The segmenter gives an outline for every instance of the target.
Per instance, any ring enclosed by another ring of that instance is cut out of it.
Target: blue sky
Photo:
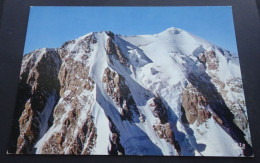
[[[91,32],[110,30],[118,34],[128,35],[151,34],[155,34],[161,32],[170,27],[177,27],[185,30],[209,41],[232,52],[237,53],[237,49],[233,21],[232,8],[228,6],[222,7],[159,7],[59,7],[31,7],[27,32],[24,54],[32,51],[38,48],[48,47],[49,48],[58,48],[65,42],[76,38]]]

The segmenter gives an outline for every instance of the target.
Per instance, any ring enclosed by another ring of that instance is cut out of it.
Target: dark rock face
[[[202,95],[200,94],[198,90],[191,85],[193,84],[188,84],[186,88],[183,90],[182,99],[182,106],[184,110],[186,118],[189,124],[193,124],[196,120],[198,125],[204,122],[211,117],[211,113],[207,110],[206,106],[208,105],[206,98]]]
[[[66,47],[70,44],[74,44],[75,42],[75,40],[70,40],[72,41],[68,41],[64,43],[63,44],[61,47],[61,48],[65,48]]]
[[[107,45],[106,50],[107,48],[108,57],[111,63],[112,63],[111,58],[109,57],[113,56],[118,60],[119,60],[121,64],[128,66],[130,65],[127,64],[127,60],[121,52],[121,51],[118,45],[114,44],[113,40],[110,38],[108,38],[107,41]]]
[[[84,52],[89,53],[94,50],[91,48],[91,45],[98,43],[97,42],[96,38],[92,35],[88,35],[90,36],[87,36],[83,39],[80,41],[78,45],[82,47],[84,51]]]
[[[178,141],[175,138],[174,132],[172,130],[170,126],[170,124],[168,120],[168,115],[167,110],[159,96],[157,96],[152,98],[149,104],[149,107],[151,107],[153,114],[155,117],[160,119],[160,121],[159,123],[155,123],[153,126],[154,131],[155,131],[159,138],[163,139],[167,142],[168,142],[172,145],[173,145],[176,150],[179,156],[181,153],[181,148]]]
[[[25,105],[25,110],[23,111],[23,115],[25,116],[21,116],[19,120],[19,124],[23,127],[20,127],[20,136],[18,137],[17,144],[17,149],[16,153],[18,154],[22,153],[26,153],[32,150],[32,147],[29,147],[32,145],[28,145],[34,143],[36,138],[35,138],[38,134],[38,132],[34,132],[38,130],[37,126],[32,126],[34,125],[33,118],[33,114],[32,109],[30,106],[30,101],[28,101]],[[38,123],[35,125],[39,125]]]
[[[166,108],[163,104],[160,98],[161,97],[155,97],[153,98],[151,103],[149,103],[149,105],[152,109],[154,116],[160,119],[161,123],[164,124],[167,122],[168,122],[168,117]]]
[[[234,101],[228,100],[226,96],[222,96],[224,97],[229,108],[231,108],[231,112],[234,114],[235,118],[234,123],[242,130],[246,130],[244,129],[248,128],[248,121],[246,116],[244,113],[245,103],[244,99],[240,98],[237,99],[237,101]],[[237,93],[243,93],[242,83],[241,79],[237,78],[234,78],[227,81],[227,84],[230,88],[231,86],[230,91]]]
[[[227,129],[226,132],[237,142],[244,145],[243,151],[245,156],[253,155],[252,154],[252,147],[249,145],[244,133],[240,128],[238,124],[238,122],[245,125],[245,121],[236,116],[242,108],[238,108],[236,111],[230,104],[230,102],[227,97],[225,89],[221,89],[217,90],[216,87],[218,84],[214,82],[214,75],[212,75],[210,71],[208,75],[211,75],[212,80],[204,80],[208,78],[204,76],[197,77],[191,74],[189,77],[189,80],[197,91],[206,98],[207,103],[210,107],[212,110],[212,115],[216,122],[220,124],[223,127]],[[246,116],[240,112],[241,116]],[[187,120],[189,119],[186,116]],[[206,115],[208,114],[203,114]]]
[[[87,118],[84,124],[80,126],[76,127],[76,114],[72,111],[71,113],[70,111],[68,118],[66,119],[61,131],[52,135],[47,141],[49,142],[43,146],[42,153],[45,154],[64,154],[65,150],[67,150],[69,155],[70,154],[77,155],[82,154],[87,155],[91,154],[92,151],[96,142],[96,129],[92,120],[90,113],[88,113]]]
[[[40,116],[44,109],[47,101],[54,92],[57,96],[60,88],[59,81],[57,77],[61,61],[58,54],[54,51],[50,50],[46,50],[42,56],[42,57],[38,56],[40,61],[33,64],[32,61],[36,56],[32,55],[42,55],[37,53],[35,54],[29,54],[32,59],[28,63],[25,68],[20,75],[20,88],[18,94],[22,93],[26,93],[26,97],[17,102],[16,108],[23,110],[19,119],[19,128],[20,132],[17,141],[16,153],[31,153],[33,149],[34,144],[38,138],[40,130],[39,131],[41,121]],[[24,92],[21,91],[25,88],[28,90]],[[18,121],[15,118],[14,121]],[[13,123],[16,124],[16,122]]]
[[[217,77],[214,74],[210,73],[209,73],[212,83],[214,83],[215,86],[219,86],[218,93],[219,93],[219,97],[216,98],[219,100],[221,99],[219,98],[223,98],[223,100],[234,116],[234,122],[243,132],[247,127],[248,129],[248,121],[246,116],[244,113],[245,107],[245,102],[243,98],[241,97],[237,97],[237,100],[233,100],[228,97],[228,92],[233,93],[243,93],[242,84],[242,83],[241,79],[237,78],[233,78],[226,81],[228,82],[224,83]]]
[[[109,150],[109,154],[112,155],[125,155],[125,151],[123,147],[120,142],[120,133],[117,128],[112,121],[110,117],[108,117],[110,125],[111,134],[110,139],[111,146]]]
[[[62,63],[61,69],[59,74],[60,86],[61,84],[60,96],[63,96],[64,91],[68,89],[68,88],[72,91],[72,95],[74,94],[75,96],[76,90],[80,87],[82,87],[87,90],[92,91],[94,87],[94,81],[89,76],[89,67],[86,66],[82,63],[78,61],[74,61],[73,59],[66,59],[66,61],[63,65]],[[70,65],[73,65],[71,68]],[[82,92],[78,92],[76,93],[80,93]]]
[[[106,34],[111,38],[114,40],[114,33],[110,31],[106,31]]]
[[[206,51],[203,53],[199,54],[198,58],[202,63],[206,64],[209,69],[211,70],[215,70],[217,69],[219,64],[214,51]]]
[[[211,78],[212,84],[214,84],[214,87],[219,87],[218,92],[212,93],[212,95],[208,94],[207,97],[211,98],[211,100],[220,101],[229,108],[230,112],[234,115],[231,116],[234,117],[232,121],[243,131],[247,131],[245,130],[248,129],[248,121],[246,115],[244,114],[246,106],[245,105],[244,99],[241,97],[237,96],[237,100],[233,100],[228,97],[228,92],[233,93],[243,93],[242,82],[240,78],[234,78],[228,79],[225,83],[218,78],[213,71],[218,70],[219,64],[214,51],[206,51],[203,53],[199,54],[198,58],[200,62],[202,62],[207,68],[209,77]],[[210,87],[208,92],[215,92]],[[214,118],[219,122],[224,123],[218,118]],[[227,116],[225,117],[231,117],[227,113],[223,113]],[[214,96],[216,97],[211,97]]]
[[[120,107],[121,109],[120,114],[122,119],[132,121],[133,112],[132,111],[138,115],[140,114],[136,106],[136,104],[127,85],[125,84],[125,80],[121,75],[114,71],[112,71],[108,68],[106,68],[104,72],[102,81],[105,83],[105,89],[110,97],[115,101],[116,105]]]
[[[83,91],[91,92],[93,91],[95,82],[89,75],[89,67],[82,62],[76,61],[68,55],[64,60],[61,66],[58,77],[60,82],[60,97],[63,98],[63,101],[58,103],[54,109],[53,115],[54,119],[54,124],[61,125],[61,130],[57,133],[53,133],[47,141],[42,148],[42,152],[45,154],[63,154],[66,149],[68,154],[91,154],[92,151],[96,143],[96,137],[97,137],[95,125],[94,125],[91,114],[90,109],[93,103],[93,95],[82,95]],[[86,118],[84,123],[79,125],[80,117],[81,114],[87,114]],[[71,110],[66,113],[66,108],[69,103]],[[90,105],[88,107],[84,106],[87,104],[81,102],[82,99],[85,102]],[[62,116],[67,113],[66,117],[63,121]],[[83,113],[84,110],[88,110],[87,113]],[[87,37],[87,39],[91,39],[91,37]]]
[[[181,155],[181,148],[178,141],[176,139],[174,133],[171,128],[169,123],[164,123],[166,124],[157,124],[153,125],[153,128],[156,133],[157,134],[159,138],[163,139],[167,142],[168,142],[172,145],[173,145],[178,155]]]
[[[89,35],[87,36],[81,40],[79,40],[81,41],[77,44],[82,47],[83,50],[86,54],[82,56],[81,60],[86,60],[88,59],[88,55],[86,55],[94,50],[91,48],[91,44],[96,44],[97,42],[96,38],[92,35]],[[77,42],[74,40],[70,40],[72,41],[68,41],[64,43],[61,47],[62,48],[59,48],[58,52],[60,55],[60,56],[62,59],[70,54],[76,54],[79,52],[74,50],[72,51],[70,51],[69,46],[73,45]]]
[[[13,139],[18,141],[10,141],[9,152],[24,153],[33,153],[35,143],[44,135],[40,135],[42,124],[47,123],[48,128],[62,120],[61,118],[66,112],[65,106],[67,102],[74,108],[68,113],[68,117],[63,121],[61,132],[52,134],[48,141],[49,143],[44,145],[42,149],[42,153],[47,154],[63,154],[65,146],[70,154],[90,154],[95,144],[96,136],[96,130],[90,114],[87,116],[86,121],[82,126],[77,126],[77,121],[79,120],[79,116],[84,106],[78,98],[72,98],[78,96],[85,90],[91,92],[94,88],[95,83],[91,77],[89,77],[89,68],[82,62],[76,61],[67,54],[72,52],[68,52],[67,46],[71,44],[75,44],[75,40],[73,40],[63,44],[60,50],[45,49],[41,49],[25,56],[23,62],[20,78],[20,87],[18,93],[18,98],[15,115],[13,130]],[[88,59],[87,53],[92,51],[90,44],[95,44],[96,42],[95,38],[91,35],[83,39],[80,43],[85,50],[86,54],[82,56],[84,62],[84,57]],[[44,113],[46,109],[50,110],[49,119],[45,123],[41,117]],[[84,95],[82,100],[89,101],[90,108],[92,104],[91,97]],[[53,108],[46,108],[48,105],[48,100],[53,97],[55,101],[51,106]],[[63,98],[63,103],[57,103],[59,98]],[[83,149],[84,142],[87,147]],[[67,91],[67,95],[63,93]],[[76,138],[74,137],[76,133]]]

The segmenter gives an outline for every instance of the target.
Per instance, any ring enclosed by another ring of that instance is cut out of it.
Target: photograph
[[[82,7],[78,6],[31,6],[29,16],[23,56],[20,73],[10,137],[8,144],[7,154],[75,155],[121,155],[144,156],[205,156],[228,157],[254,157],[253,152],[243,85],[231,6],[189,6],[183,7],[163,6],[159,7],[93,6]]]

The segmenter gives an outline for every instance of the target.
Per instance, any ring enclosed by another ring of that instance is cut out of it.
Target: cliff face
[[[13,129],[13,134],[17,137],[16,153],[31,153],[33,150],[33,146],[36,142],[41,134],[45,133],[50,125],[52,125],[51,114],[53,109],[56,104],[59,97],[60,84],[59,81],[58,76],[61,60],[58,54],[53,50],[41,49],[43,50],[38,50],[33,53],[29,54],[24,57],[22,68],[20,75],[19,89],[18,94],[15,113],[16,113],[15,118]]]
[[[228,52],[182,30],[171,28],[157,35],[127,37],[107,32],[91,33],[74,40],[64,43],[60,49],[40,49],[24,56],[21,69],[19,87],[12,130],[12,135],[8,152],[20,154],[34,153],[39,154],[72,154],[83,155],[87,154],[134,155],[140,155],[225,156],[248,156],[252,155],[251,143],[238,59]]]

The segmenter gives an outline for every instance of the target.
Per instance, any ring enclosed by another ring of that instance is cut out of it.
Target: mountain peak
[[[179,29],[174,27],[170,27],[165,30],[174,30]]]
[[[167,32],[168,34],[170,32],[174,34],[179,34],[182,30],[178,28],[173,27],[169,27],[171,28],[168,28],[161,33],[163,33]]]

